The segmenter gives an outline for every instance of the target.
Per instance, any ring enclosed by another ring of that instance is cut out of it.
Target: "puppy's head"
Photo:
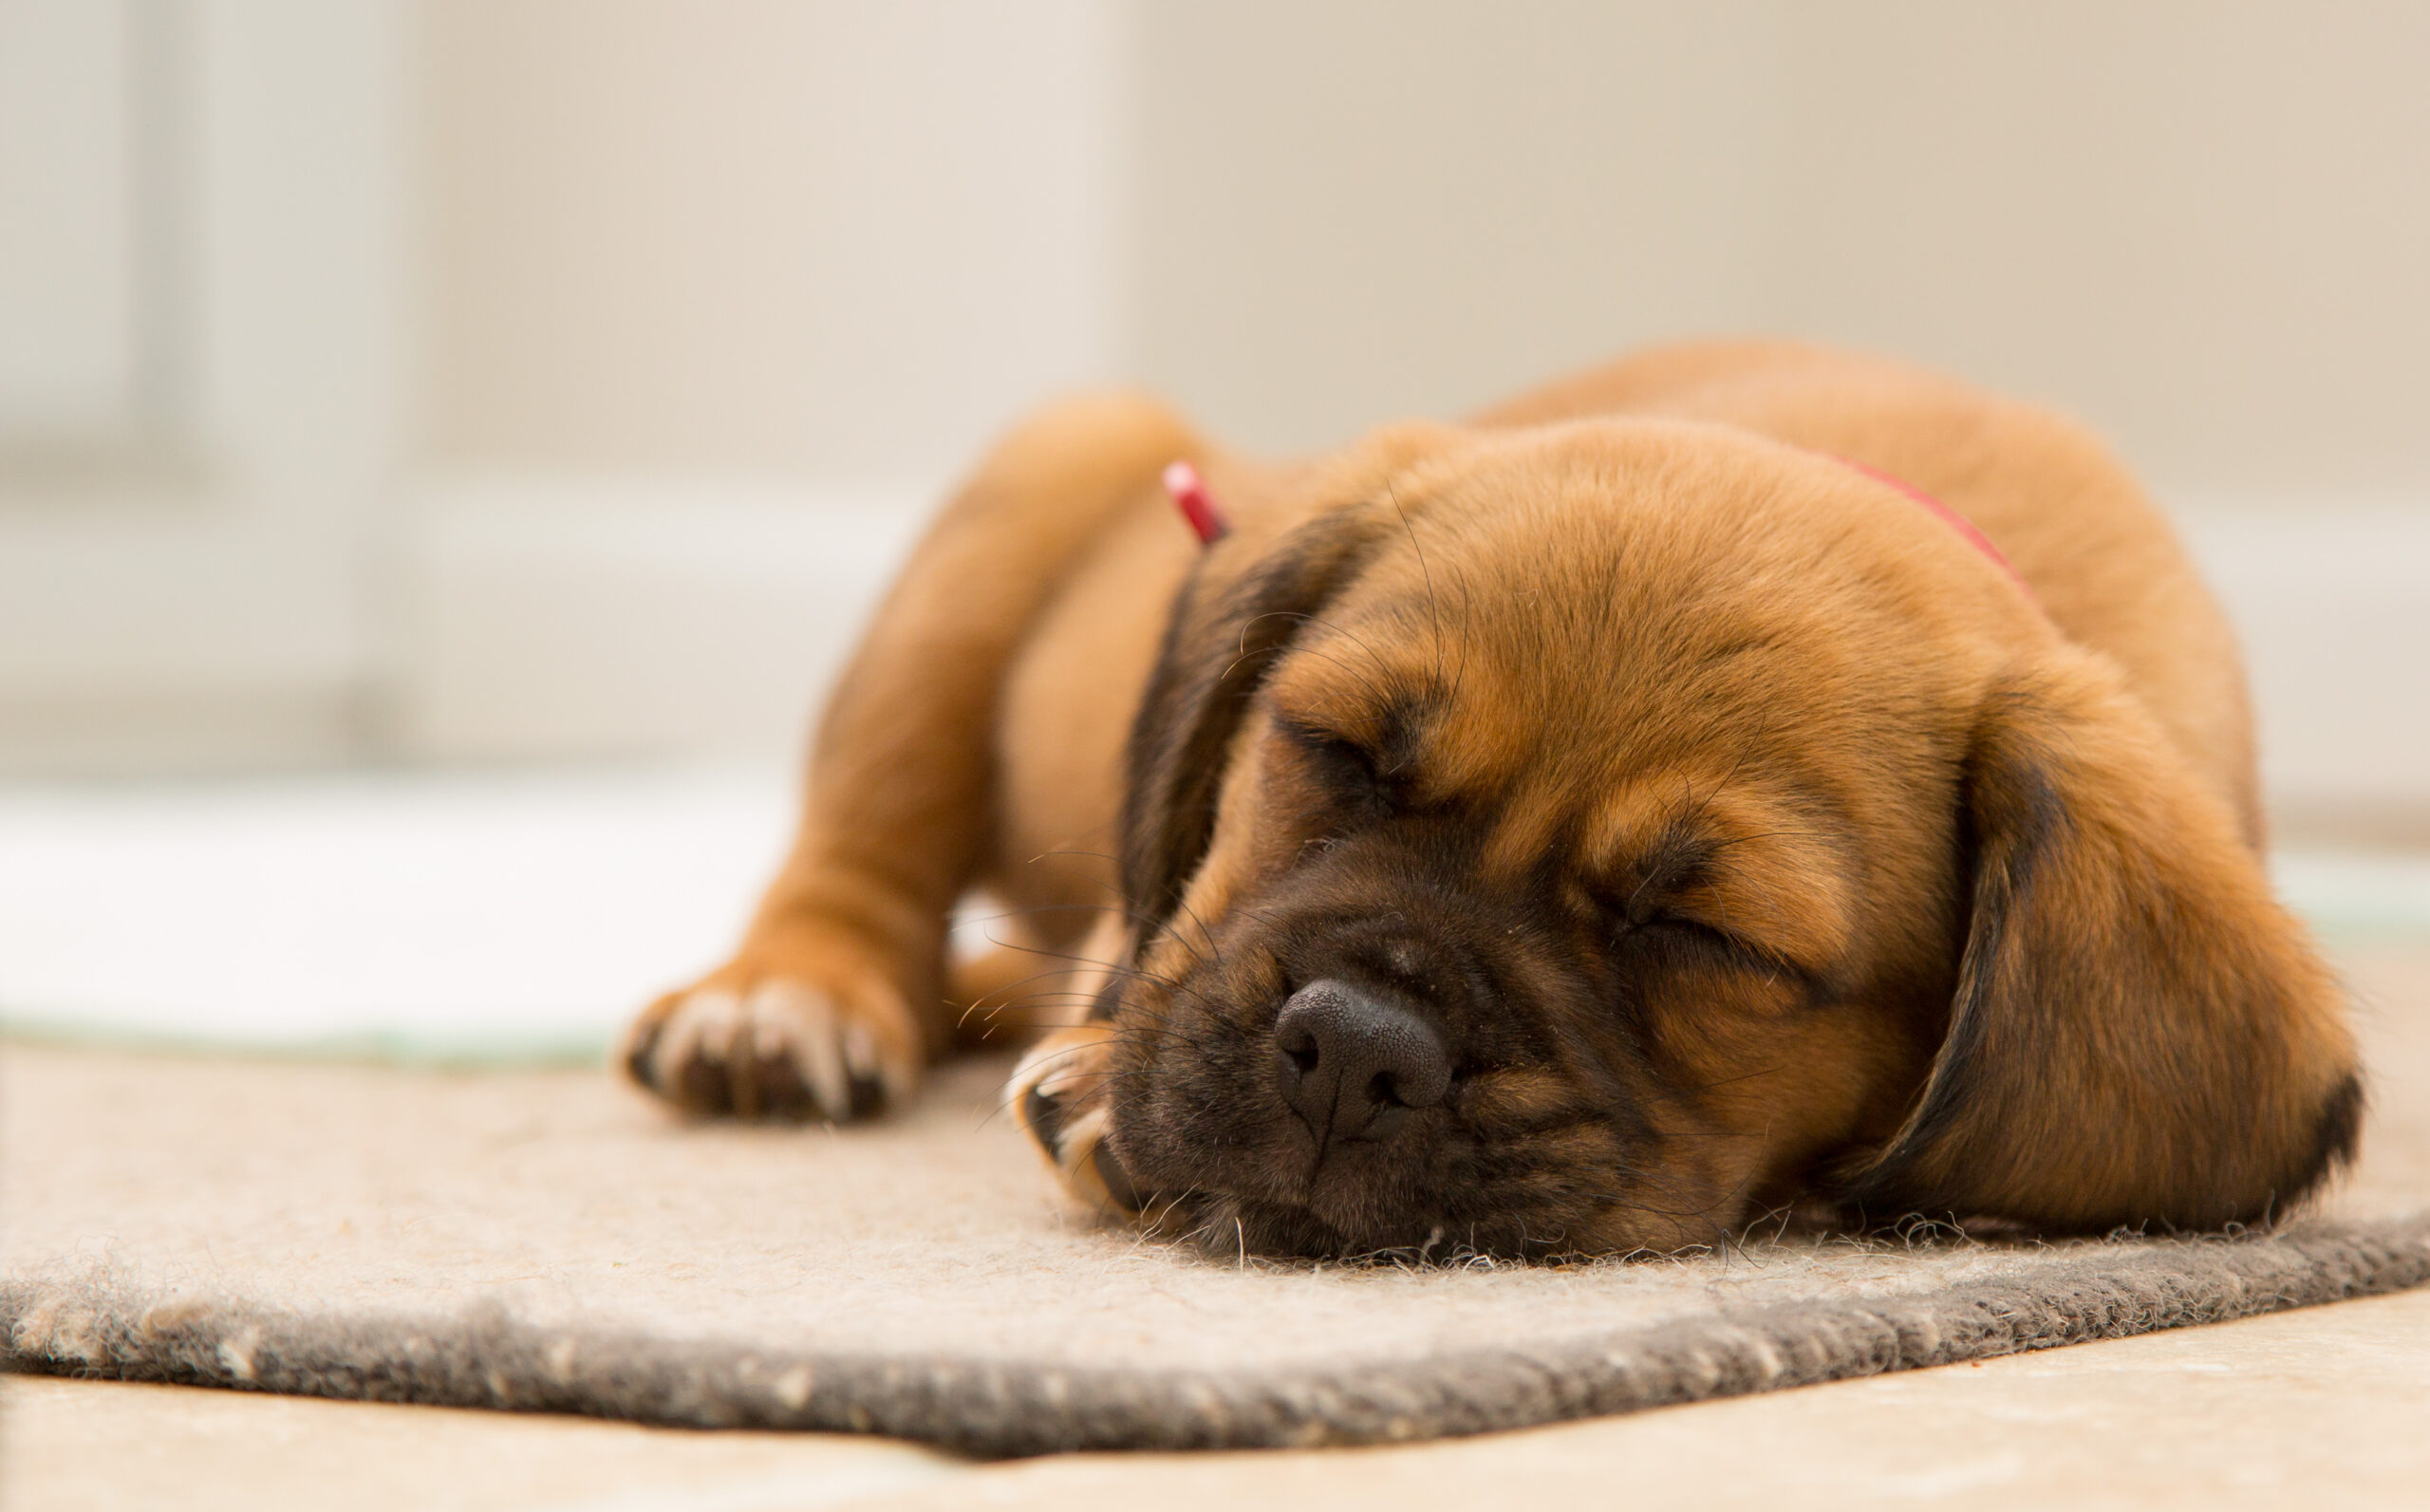
[[[1889,488],[1833,461],[1715,428],[1598,422],[1439,443],[1362,476],[1335,475],[1280,534],[1243,533],[1211,551],[1178,604],[1131,738],[1122,865],[1135,920],[1130,958],[1098,1004],[1112,1032],[1108,1152],[1152,1216],[1225,1250],[1333,1254],[1426,1246],[1520,1255],[1671,1249],[1718,1240],[1761,1207],[1817,1192],[1879,1218],[1917,1210],[2073,1229],[2256,1218],[2301,1194],[2352,1142],[2357,1093],[2338,1003],[2293,924],[2274,906],[2227,810],[2167,746],[2106,662],[2067,645],[1991,564]]]

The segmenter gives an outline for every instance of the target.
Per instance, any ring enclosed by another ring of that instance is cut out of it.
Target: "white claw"
[[[865,1024],[853,1023],[844,1028],[842,1044],[846,1062],[856,1078],[875,1083],[883,1089],[888,1106],[897,1109],[905,1107],[911,1091],[905,1073],[884,1054],[874,1034]]]
[[[714,989],[693,994],[677,1006],[648,1056],[653,1084],[673,1091],[682,1069],[695,1057],[721,1061],[743,1006],[733,994]]]
[[[794,982],[774,980],[753,989],[749,1007],[789,1054],[797,1073],[828,1120],[841,1122],[850,1117],[850,1081],[838,1042],[834,1009],[824,996]]]
[[[848,1023],[841,1032],[841,1054],[850,1073],[854,1080],[883,1083],[883,1069],[874,1038],[864,1024]]]

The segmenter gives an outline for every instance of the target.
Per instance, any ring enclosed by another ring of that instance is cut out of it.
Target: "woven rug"
[[[1204,1447],[1378,1442],[1499,1429],[2215,1321],[2430,1281],[2430,953],[2347,953],[2375,1088],[2363,1166],[2320,1209],[2267,1235],[1994,1245],[1939,1238],[1756,1240],[1703,1256],[1559,1266],[1316,1266],[1210,1260],[1063,1215],[1017,1131],[993,1111],[1001,1062],[956,1067],[912,1116],[873,1129],[787,1130],[682,1124],[590,1071],[468,1072],[138,1055],[13,1043],[0,1051],[6,1228],[0,1252],[0,1320],[10,1368],[375,1400],[590,1413],[671,1425],[872,1430],[998,1456],[1092,1447]]]

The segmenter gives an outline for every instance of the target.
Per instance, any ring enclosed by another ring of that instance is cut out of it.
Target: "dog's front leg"
[[[620,1058],[640,1084],[698,1113],[848,1119],[902,1100],[954,1041],[943,974],[948,915],[985,860],[994,832],[998,686],[1070,563],[1098,538],[1109,517],[1153,489],[1161,468],[1197,444],[1168,411],[1147,401],[1114,396],[1064,402],[1015,431],[932,527],[885,602],[831,699],[813,744],[802,822],[789,860],[769,888],[734,958],[697,983],[659,999],[633,1022]]]

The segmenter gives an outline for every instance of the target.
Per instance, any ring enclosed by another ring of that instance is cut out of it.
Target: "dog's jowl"
[[[1789,346],[1711,345],[1659,350],[1550,386],[1461,424],[1392,427],[1330,457],[1275,465],[1224,453],[1148,400],[1100,397],[1057,405],[1006,439],[938,520],[879,613],[819,726],[800,835],[732,962],[641,1016],[625,1059],[640,1082],[701,1114],[860,1117],[913,1095],[925,1066],[974,1040],[1043,1031],[1016,1074],[1009,1104],[1079,1202],[1231,1253],[1597,1255],[1706,1245],[1789,1206],[1860,1224],[1920,1214],[2066,1232],[2250,1223],[2285,1213],[2351,1151],[2361,1095],[2340,997],[2300,928],[2269,896],[2247,701],[2231,635],[2162,519],[2099,445],[2055,418],[1892,363]],[[947,972],[947,921],[973,893],[989,898],[1005,948]]]

